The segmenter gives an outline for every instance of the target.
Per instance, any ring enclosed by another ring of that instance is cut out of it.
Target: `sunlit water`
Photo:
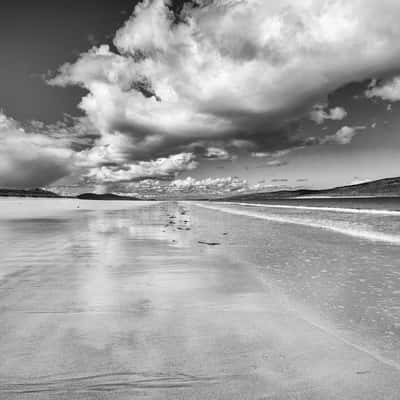
[[[336,210],[314,209],[327,203],[297,204],[281,202],[277,207],[259,207],[235,204],[179,202],[116,202],[45,199],[7,199],[0,199],[0,350],[0,398],[11,399],[129,399],[133,398],[238,399],[398,399],[400,392],[400,217],[387,205],[360,208],[350,204],[329,204]],[[349,208],[390,211],[378,213],[342,211]]]

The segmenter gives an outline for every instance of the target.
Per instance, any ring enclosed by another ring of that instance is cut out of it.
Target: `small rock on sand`
[[[214,246],[219,245],[221,244],[217,242],[212,242],[198,241],[199,244],[205,244],[210,246]]]

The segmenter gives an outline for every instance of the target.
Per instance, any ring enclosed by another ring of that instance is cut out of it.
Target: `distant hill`
[[[338,197],[361,197],[365,196],[382,197],[400,197],[400,177],[396,177],[394,178],[389,178],[357,184],[320,190],[305,189],[293,190],[286,190],[271,192],[267,192],[251,193],[228,197],[223,199],[229,201],[260,201],[276,199],[295,198],[299,197],[304,198],[311,196]]]
[[[38,189],[16,189],[0,188],[0,196],[7,197],[24,197],[47,198],[71,198],[74,196],[61,196],[55,193],[50,191],[37,188]],[[84,193],[75,197],[79,199],[98,200],[139,200],[141,199],[131,196],[122,196],[111,193],[104,194],[88,193]]]
[[[0,189],[0,196],[7,197],[25,197],[48,198],[57,198],[62,197],[57,194],[53,192],[50,191],[37,188],[35,189],[14,189],[2,188],[4,189]]]
[[[84,193],[77,196],[76,197],[76,198],[86,200],[140,200],[139,198],[131,196],[122,196],[111,193],[104,194],[88,193]]]

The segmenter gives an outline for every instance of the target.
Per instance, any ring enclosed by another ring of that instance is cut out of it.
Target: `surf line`
[[[235,210],[235,209],[218,206],[214,206],[198,203],[196,203],[196,206],[207,209],[228,213],[235,215],[244,216],[277,222],[298,225],[306,226],[319,229],[323,229],[353,237],[367,240],[375,242],[381,242],[394,245],[400,245],[400,236],[398,236],[372,231],[366,231],[335,226],[327,223],[315,222],[307,220],[303,220],[298,218],[288,218],[279,216],[265,215],[248,211]]]
[[[282,209],[296,209],[301,210],[320,211],[324,211],[342,213],[366,214],[371,215],[400,216],[400,211],[392,210],[363,209],[351,208],[334,207],[330,207],[320,206],[322,207],[314,206],[301,206],[273,204],[246,203],[240,202],[218,202],[218,204],[230,205],[229,204],[251,207],[275,208]]]

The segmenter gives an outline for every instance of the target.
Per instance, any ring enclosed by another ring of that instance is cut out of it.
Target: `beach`
[[[0,399],[202,399],[245,400],[398,399],[400,394],[400,216],[395,209],[365,207],[366,212],[347,210],[352,205],[315,210],[318,204],[283,207],[268,207],[212,202],[161,202],[96,201],[69,199],[0,199]]]

